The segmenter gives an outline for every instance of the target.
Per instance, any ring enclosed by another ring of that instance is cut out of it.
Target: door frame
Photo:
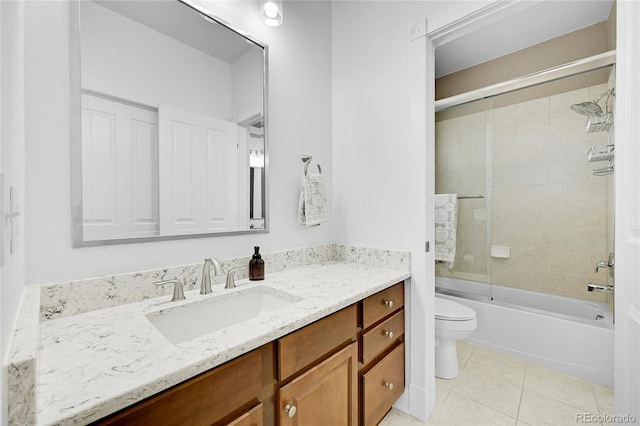
[[[616,269],[616,312],[615,357],[615,413],[620,414],[635,413],[640,418],[640,377],[632,383],[628,380],[631,374],[638,374],[637,358],[630,357],[630,351],[638,349],[640,339],[639,326],[633,328],[620,326],[622,322],[638,324],[640,316],[640,267],[637,261],[640,251],[640,223],[629,224],[631,212],[639,212],[640,192],[638,185],[629,189],[629,182],[639,182],[631,173],[638,173],[640,158],[638,146],[640,138],[640,127],[636,117],[640,114],[640,84],[636,81],[640,71],[640,61],[637,56],[637,49],[640,44],[640,4],[630,1],[618,1],[616,38],[618,42],[616,76],[616,109],[630,118],[626,120],[619,116],[616,125],[616,152],[633,154],[623,161],[617,160],[615,207],[616,215],[615,237]],[[520,2],[510,3],[498,1],[476,11],[463,18],[427,34],[428,44],[426,55],[433,58],[437,47],[464,36],[487,24],[495,24],[526,6]],[[429,82],[435,82],[435,69],[432,61],[425,71]],[[427,212],[433,209],[433,194],[427,193],[425,200]],[[427,418],[435,406],[435,397],[427,401]],[[432,269],[433,259],[428,252],[426,258],[428,272]],[[428,386],[427,395],[435,396],[435,384]],[[427,287],[431,288],[434,279],[427,274]],[[427,115],[433,98],[427,95]],[[432,139],[427,144],[434,144],[434,136],[429,130],[426,135]],[[427,222],[427,233],[433,232],[433,224]],[[427,368],[427,380],[431,379],[433,371]],[[433,129],[434,125],[427,120],[426,129]],[[427,318],[426,329],[430,329],[433,323]],[[430,339],[433,334],[425,329],[426,339]],[[427,345],[426,354],[433,353],[431,345]],[[435,297],[432,291],[428,291],[427,297],[431,299]],[[433,300],[428,300],[424,304],[433,307]],[[626,222],[622,222],[622,211]]]

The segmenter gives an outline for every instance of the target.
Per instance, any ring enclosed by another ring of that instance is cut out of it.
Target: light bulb
[[[278,26],[282,23],[283,19],[282,2],[278,0],[266,0],[261,3],[261,16],[263,20],[266,25],[274,27]]]
[[[267,17],[271,19],[273,19],[277,17],[279,13],[278,12],[278,8],[276,4],[272,2],[266,2],[264,8],[264,12]]]

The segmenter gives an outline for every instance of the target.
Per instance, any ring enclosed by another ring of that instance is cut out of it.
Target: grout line
[[[540,392],[530,389],[526,389],[530,392],[536,393],[536,394],[561,404],[572,408],[578,410],[580,410],[580,412],[589,412],[592,410],[587,410],[583,408],[579,407],[577,407],[574,405],[565,401],[559,400],[555,398]],[[597,413],[589,413],[592,414],[599,414]]]
[[[525,373],[523,376],[522,384],[521,388],[521,392],[517,411],[516,420],[519,421],[520,412],[521,408],[522,400],[524,392],[525,387],[524,386],[526,379],[529,363],[525,363]]]
[[[594,394],[596,402],[596,406],[598,411],[598,413],[593,413],[596,414],[600,415],[604,414],[600,406],[600,400],[598,396],[598,392],[595,389],[595,384],[592,384],[592,390]]]
[[[487,408],[499,414],[510,418],[517,421],[517,418],[511,415],[505,413],[501,411],[482,402],[468,396],[462,394],[452,389],[449,393],[449,395],[454,392],[460,397],[464,398],[478,404],[482,405]]]

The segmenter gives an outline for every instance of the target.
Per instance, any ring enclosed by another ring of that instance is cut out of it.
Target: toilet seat
[[[466,321],[475,319],[476,315],[475,311],[461,304],[439,297],[435,297],[435,318],[437,319],[449,321]]]

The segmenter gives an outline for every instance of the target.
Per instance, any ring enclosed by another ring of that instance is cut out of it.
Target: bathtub
[[[511,354],[584,379],[612,387],[614,371],[614,338],[613,317],[606,303],[589,301],[476,282],[436,276],[436,296],[453,300],[471,308],[477,313],[478,328],[469,340],[479,345]]]

